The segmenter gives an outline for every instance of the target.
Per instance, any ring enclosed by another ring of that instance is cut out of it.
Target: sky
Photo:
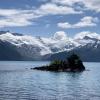
[[[47,37],[52,36],[54,33],[59,32],[64,32],[69,36],[73,37],[76,33],[85,32],[89,31],[90,32],[94,32],[100,34],[100,0],[0,0],[0,30],[5,30],[3,31],[10,30],[8,31],[14,32],[21,33],[29,35]]]

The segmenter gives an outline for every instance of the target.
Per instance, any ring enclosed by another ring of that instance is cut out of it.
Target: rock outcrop
[[[85,70],[85,68],[82,62],[79,57],[80,56],[75,55],[77,54],[73,54],[67,58],[66,61],[58,60],[56,60],[50,63],[50,65],[42,66],[40,67],[30,68],[33,69],[46,71],[53,71],[62,72],[60,71],[65,72],[80,72]]]

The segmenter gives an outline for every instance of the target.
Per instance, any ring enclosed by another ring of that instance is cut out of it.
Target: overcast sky
[[[76,34],[77,33],[84,31],[87,32],[85,31],[95,32],[99,34],[100,32],[100,0],[0,0],[0,30],[9,30],[12,32],[18,32],[26,34],[30,34],[36,36],[47,36],[45,37],[51,36],[55,33],[61,31],[63,31],[70,36],[72,36]]]

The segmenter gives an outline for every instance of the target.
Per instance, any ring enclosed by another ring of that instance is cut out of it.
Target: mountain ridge
[[[0,60],[50,60],[64,58],[65,60],[65,56],[69,53],[69,54],[73,52],[77,53],[82,59],[84,61],[100,61],[99,59],[100,59],[99,55],[100,51],[100,35],[96,33],[84,32],[82,32],[76,35],[73,39],[68,37],[64,32],[56,32],[54,35],[54,37],[45,38],[43,37],[34,37],[17,33],[12,33],[8,31],[0,31]],[[88,54],[89,53],[88,57],[87,57],[83,55],[87,55],[87,50],[88,52],[89,50]],[[6,49],[4,48],[8,49],[9,47],[8,53]],[[89,59],[93,57],[95,58],[93,59]],[[8,54],[12,54],[13,55],[11,55]],[[11,56],[14,55],[16,56]],[[59,54],[59,58],[58,56]],[[11,53],[12,52],[14,53]]]

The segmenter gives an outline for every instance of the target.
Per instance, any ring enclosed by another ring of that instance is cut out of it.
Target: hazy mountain
[[[49,38],[39,37],[34,37],[17,33],[12,33],[8,31],[0,31],[0,60],[44,60],[51,59],[49,60],[56,59],[63,59],[68,55],[71,53],[75,52],[80,55],[83,60],[86,61],[99,61],[100,59],[100,35],[96,34],[97,33],[92,33],[86,32],[80,33],[75,36],[74,39],[70,38],[63,32],[58,32],[54,34],[55,35]]]

